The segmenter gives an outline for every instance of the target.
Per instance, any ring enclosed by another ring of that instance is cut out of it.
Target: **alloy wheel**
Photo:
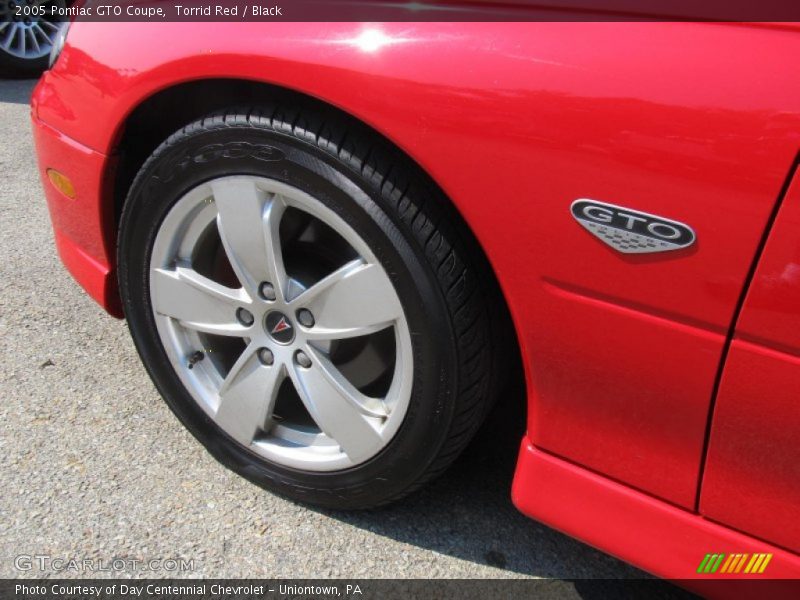
[[[17,6],[42,7],[49,13],[52,6],[62,6],[63,2],[51,0],[28,1],[24,0],[0,0],[0,49],[10,55],[22,59],[37,59],[48,55],[52,49],[53,43],[59,30],[59,24],[41,16],[21,16],[17,14]]]
[[[413,375],[411,337],[401,303],[389,277],[366,242],[339,215],[305,192],[276,180],[244,174],[213,179],[192,189],[175,203],[158,229],[150,260],[149,295],[159,337],[171,364],[196,403],[223,432],[248,450],[280,465],[310,471],[335,471],[364,463],[381,452],[401,426],[409,404]]]

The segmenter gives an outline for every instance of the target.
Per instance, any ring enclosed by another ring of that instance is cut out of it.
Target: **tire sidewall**
[[[454,409],[457,369],[456,349],[446,304],[422,249],[376,185],[361,175],[360,170],[293,136],[264,127],[213,125],[170,138],[146,163],[133,183],[121,221],[118,265],[124,309],[136,346],[150,375],[173,412],[198,440],[222,463],[256,483],[283,494],[320,505],[351,508],[383,504],[406,491],[435,458],[448,433]],[[350,469],[330,472],[306,472],[274,464],[245,449],[222,432],[193,399],[172,368],[157,333],[149,296],[150,254],[161,222],[177,200],[203,182],[229,175],[251,175],[271,178],[307,192],[346,221],[366,242],[387,272],[400,298],[410,330],[414,371],[411,396],[404,422],[389,444],[375,457]]]
[[[37,77],[48,68],[49,55],[33,59],[17,57],[0,49],[0,77],[16,79],[31,78]]]

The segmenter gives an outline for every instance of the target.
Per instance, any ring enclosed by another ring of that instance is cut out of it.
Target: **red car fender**
[[[528,444],[691,513],[695,509],[712,395],[724,344],[762,235],[800,144],[800,80],[793,74],[800,55],[800,36],[790,29],[687,23],[398,23],[374,25],[343,23],[268,24],[264,23],[76,24],[57,66],[39,83],[34,99],[38,120],[93,152],[106,182],[127,116],[147,98],[180,82],[229,77],[275,84],[318,98],[361,119],[410,155],[443,188],[468,223],[492,264],[512,314],[523,356],[529,400]],[[576,198],[591,198],[689,224],[697,235],[696,243],[686,249],[654,255],[621,255],[587,233],[571,216],[570,205]],[[93,182],[74,207],[53,219],[64,236],[93,259],[71,269],[95,297],[109,307],[113,296],[114,232],[109,216],[110,186]],[[71,167],[55,150],[40,152],[43,169],[51,165],[71,176]],[[523,510],[533,505],[534,486],[517,484],[516,500]],[[560,516],[533,509],[527,512],[558,526]],[[624,540],[609,539],[602,546],[613,552]],[[50,200],[51,211],[64,204]]]

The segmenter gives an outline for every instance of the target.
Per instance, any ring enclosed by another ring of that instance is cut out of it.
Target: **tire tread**
[[[355,120],[349,122],[338,115],[321,113],[275,104],[232,108],[212,113],[183,127],[171,135],[143,165],[142,172],[146,171],[150,162],[187,137],[201,131],[234,127],[265,128],[302,140],[345,164],[370,186],[395,213],[435,276],[450,317],[457,358],[456,407],[451,417],[448,434],[434,459],[409,487],[376,503],[360,504],[361,508],[372,508],[394,502],[411,493],[442,473],[464,449],[478,429],[492,405],[503,378],[501,365],[505,343],[498,331],[493,334],[491,307],[496,287],[483,261],[479,260],[477,245],[465,242],[472,237],[462,227],[442,191],[434,184],[404,155],[389,144],[383,142]]]

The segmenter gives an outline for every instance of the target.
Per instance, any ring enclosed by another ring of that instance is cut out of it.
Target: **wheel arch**
[[[104,232],[112,262],[112,272],[116,273],[116,249],[119,220],[128,190],[136,174],[150,154],[175,131],[207,114],[236,106],[248,106],[276,102],[335,113],[343,119],[355,122],[393,150],[401,154],[415,170],[440,192],[439,196],[447,205],[448,216],[456,222],[457,230],[468,242],[481,266],[490,278],[490,284],[500,301],[500,321],[507,332],[507,352],[510,376],[519,378],[513,384],[525,387],[519,336],[509,308],[509,304],[492,264],[478,239],[460,212],[456,204],[428,170],[424,169],[412,155],[380,131],[362,119],[331,103],[293,89],[257,80],[236,78],[205,78],[184,81],[155,91],[134,105],[120,124],[112,137],[111,153],[115,160],[109,161],[104,177],[104,187],[108,196],[103,202],[104,222],[112,230]],[[114,281],[114,292],[118,295],[116,275]]]

